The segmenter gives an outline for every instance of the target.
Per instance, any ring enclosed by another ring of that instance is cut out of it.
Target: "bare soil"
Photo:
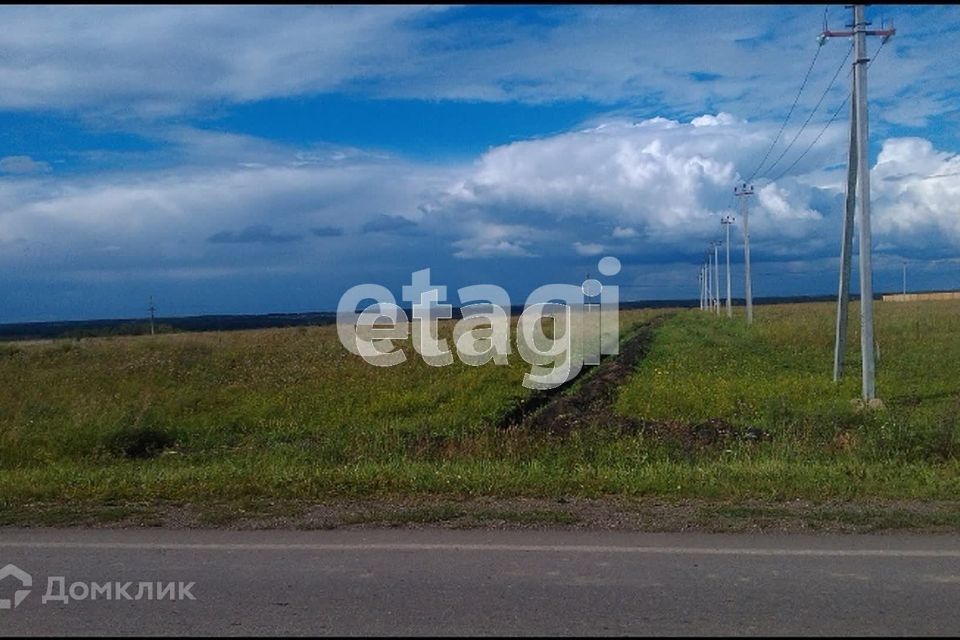
[[[650,349],[656,329],[673,314],[665,314],[640,325],[622,344],[618,354],[607,359],[594,369],[586,371],[573,381],[554,390],[535,393],[505,414],[498,424],[502,428],[520,428],[553,434],[562,434],[582,426],[597,425],[625,434],[642,433],[679,445],[680,449],[690,453],[734,439],[760,441],[770,437],[765,431],[757,428],[740,429],[718,418],[693,424],[677,421],[650,421],[618,414],[610,408],[615,404],[617,390],[633,373]]]
[[[903,532],[956,534],[960,529],[960,502],[879,501],[815,503],[801,500],[783,502],[745,501],[671,500],[612,496],[603,498],[468,498],[398,496],[372,499],[333,499],[317,502],[280,502],[204,504],[149,504],[121,506],[35,505],[11,519],[9,526],[33,526],[127,528],[160,527],[173,529],[214,528],[239,530],[421,527],[446,528],[608,530],[670,532],[865,533]]]

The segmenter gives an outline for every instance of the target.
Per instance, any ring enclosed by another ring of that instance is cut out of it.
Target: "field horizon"
[[[222,313],[157,316],[155,320],[156,333],[226,331],[324,325],[335,322],[336,310],[312,310],[308,311],[280,311],[261,313]],[[0,342],[42,339],[101,337],[115,335],[144,335],[150,333],[150,315],[141,316],[37,320],[14,322],[0,322]],[[620,306],[622,310],[661,308],[697,308],[700,301],[692,298],[621,300]],[[836,299],[836,293],[754,297],[753,303],[758,306],[797,303],[830,302]],[[953,289],[912,290],[917,294],[953,292]],[[511,316],[520,315],[523,305],[512,305],[510,309]],[[743,306],[744,298],[732,297],[733,306]],[[881,292],[874,293],[874,299],[878,301],[885,295],[898,292]],[[459,317],[461,307],[454,305],[454,318]],[[859,300],[859,294],[852,293],[851,301]],[[410,306],[401,306],[410,315]]]

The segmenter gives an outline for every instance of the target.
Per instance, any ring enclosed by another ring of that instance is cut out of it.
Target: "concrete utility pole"
[[[150,316],[150,323],[151,335],[155,335],[155,329],[154,325],[155,321],[155,311],[156,311],[153,300],[152,295],[150,298],[150,304],[149,308]]]
[[[707,289],[706,270],[705,263],[701,267],[701,275],[702,297],[702,302],[701,309],[706,310]]]
[[[722,243],[719,241],[714,241],[710,243],[714,249],[714,308],[717,315],[720,315],[720,303],[719,268],[719,247]]]
[[[731,276],[730,261],[730,227],[736,219],[732,216],[728,215],[721,219],[721,224],[725,227],[726,235],[725,247],[726,249],[726,309],[728,318],[732,318]]]
[[[712,260],[709,247],[705,252],[704,258],[706,267],[707,292],[706,311],[711,311],[713,303],[712,286],[713,277],[712,270]]]
[[[704,307],[704,291],[703,274],[703,270],[702,265],[698,273],[699,299],[699,307],[702,311]]]
[[[703,289],[703,300],[702,309],[706,311],[707,289],[706,269],[705,265],[701,265],[701,277]]]
[[[859,205],[860,294],[861,323],[862,391],[862,396],[865,401],[876,399],[874,337],[874,315],[872,271],[872,239],[870,219],[870,194],[868,117],[867,102],[867,66],[869,61],[866,50],[866,35],[884,37],[884,42],[895,34],[895,29],[868,30],[864,5],[853,5],[853,31],[835,32],[825,28],[820,37],[821,42],[830,37],[853,37],[855,49],[851,131],[856,133],[851,140],[851,150],[855,150],[855,158],[851,157],[848,172],[848,205],[850,198],[850,180],[856,180]],[[845,329],[841,336],[841,321],[839,317],[835,356],[835,379],[842,375],[842,351],[845,347]],[[852,252],[852,230],[847,229],[846,215],[842,254],[842,269],[849,269],[849,262],[843,265],[843,256]],[[840,303],[849,292],[843,290],[844,274],[841,273]],[[856,176],[851,176],[850,171],[856,166]],[[845,277],[849,284],[849,272]],[[850,245],[847,239],[849,230]]]
[[[743,219],[744,241],[745,277],[746,320],[748,325],[752,324],[753,318],[752,281],[751,275],[749,226],[748,222],[749,218],[747,197],[754,195],[753,187],[743,183],[742,186],[733,188],[735,195],[740,198],[741,207],[741,211]]]
[[[712,293],[711,288],[712,276],[712,272],[710,252],[707,250],[705,257],[705,277],[706,287],[705,310],[709,311],[712,306]]]
[[[856,99],[851,101],[851,113],[848,155],[848,171],[845,201],[845,210],[842,235],[841,262],[835,342],[834,365],[834,381],[838,382],[843,376],[847,330],[849,311],[851,268],[857,180],[858,151],[856,139],[857,131],[856,122],[857,116]]]

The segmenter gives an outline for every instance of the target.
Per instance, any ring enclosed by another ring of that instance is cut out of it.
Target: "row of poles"
[[[855,212],[858,208],[860,297],[860,320],[862,396],[865,401],[876,399],[873,291],[872,274],[872,241],[870,219],[870,181],[868,155],[867,88],[867,69],[869,61],[866,49],[866,37],[880,36],[885,42],[897,32],[892,28],[875,30],[867,28],[871,23],[866,20],[864,5],[852,5],[852,30],[832,31],[825,26],[818,39],[820,45],[832,37],[853,38],[855,53],[853,78],[846,192],[841,251],[841,262],[834,355],[834,380],[839,381],[843,377],[849,303]],[[718,245],[715,241],[711,246],[713,257],[708,254],[699,276],[701,288],[701,309],[720,313],[718,261]],[[752,292],[747,199],[753,194],[753,187],[743,183],[733,191],[740,199],[744,233],[746,322],[752,324]],[[727,276],[727,315],[732,318],[730,284],[730,240],[729,227],[734,221],[730,215],[721,220],[726,227]],[[906,288],[906,267],[904,263],[904,292]]]
[[[867,69],[869,61],[866,48],[866,36],[879,36],[885,42],[897,32],[893,28],[876,30],[866,29],[871,23],[866,20],[864,5],[853,5],[852,30],[832,31],[825,27],[820,36],[821,44],[831,37],[854,38],[855,54],[851,104],[846,192],[841,250],[841,267],[837,308],[834,359],[834,380],[839,381],[843,377],[850,292],[851,268],[855,215],[855,208],[859,208],[859,221],[860,328],[861,348],[862,392],[863,401],[876,399],[874,324],[872,269],[872,240],[870,218],[870,187],[867,106]]]
[[[713,311],[719,316],[721,312],[719,274],[719,246],[725,246],[726,262],[726,313],[728,318],[732,318],[731,268],[730,263],[731,234],[730,230],[735,221],[735,216],[727,215],[721,219],[721,225],[725,231],[725,241],[715,240],[711,242],[699,274],[700,292],[700,309],[707,311]],[[755,193],[753,187],[745,183],[734,188],[734,195],[739,198],[741,206],[741,214],[743,218],[745,282],[746,320],[748,324],[752,324],[753,316],[752,284],[750,260],[749,211],[747,198]]]

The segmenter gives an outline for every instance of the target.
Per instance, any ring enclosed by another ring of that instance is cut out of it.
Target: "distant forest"
[[[335,323],[335,312],[312,312],[306,313],[247,315],[215,315],[156,318],[154,327],[155,333],[221,331],[325,325]],[[94,320],[18,323],[0,324],[0,341],[44,339],[79,339],[89,337],[97,337],[150,334],[150,322],[146,319],[99,319]],[[678,307],[695,307],[699,304],[697,300],[649,300],[621,302],[620,308],[624,309]],[[818,302],[835,300],[835,295],[754,298],[754,304]],[[516,315],[522,311],[522,306],[516,305],[510,311]],[[734,299],[734,304],[743,305],[743,299]],[[459,317],[459,309],[454,309],[454,317]]]

